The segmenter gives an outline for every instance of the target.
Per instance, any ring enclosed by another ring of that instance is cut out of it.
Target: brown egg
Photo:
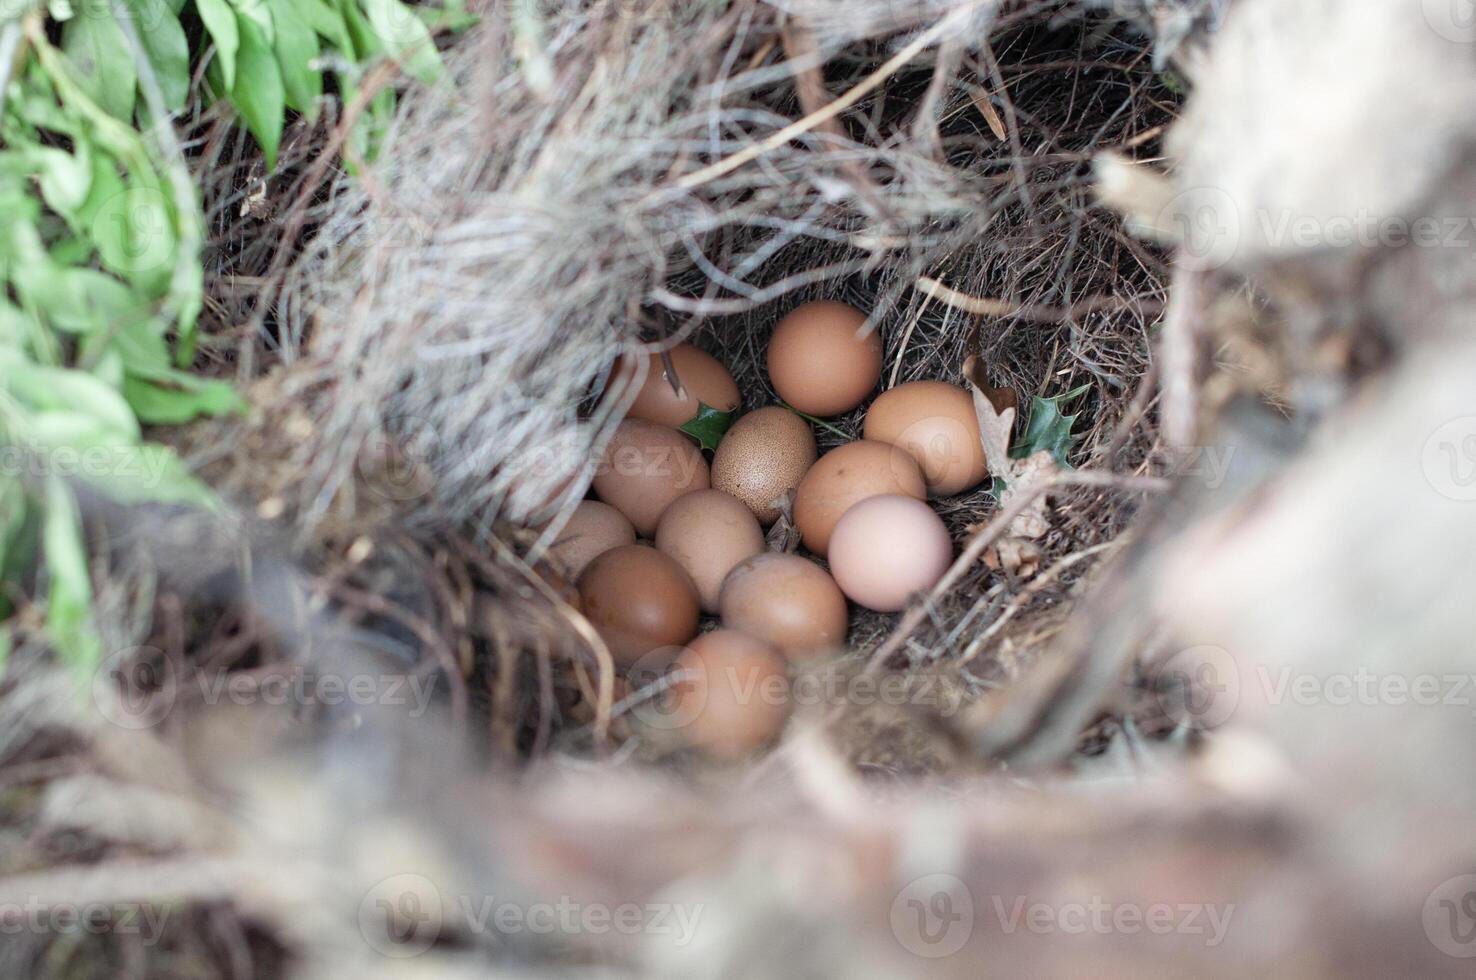
[[[619,666],[631,666],[650,652],[666,647],[683,645],[697,633],[699,618],[697,591],[690,578],[670,557],[646,545],[623,545],[600,554],[587,566],[578,583],[585,616],[601,635]]]
[[[857,336],[867,317],[854,308],[835,302],[813,302],[797,308],[780,321],[771,337],[767,358],[770,380],[780,397],[798,410],[814,416],[827,417],[842,414],[858,406],[877,385],[882,367],[882,341],[876,330],[863,337]]]
[[[737,565],[724,583],[720,604],[723,627],[740,631],[771,643],[791,659],[803,659],[844,646],[848,624],[848,610],[845,598],[829,573],[813,562],[800,556],[770,552],[752,557]]]
[[[614,507],[600,501],[586,500],[578,504],[553,545],[547,552],[549,561],[561,568],[568,577],[576,580],[591,560],[612,548],[636,543],[636,534],[631,522]]]
[[[906,608],[914,594],[929,590],[942,578],[953,560],[953,543],[940,517],[925,503],[908,496],[884,495],[870,497],[850,508],[837,523],[830,540],[829,561],[836,582],[850,599],[865,607],[880,612],[897,612]]]
[[[640,419],[628,419],[621,422],[607,447],[594,477],[593,486],[597,495],[625,515],[639,534],[648,537],[654,534],[660,515],[671,502],[689,492],[709,488],[709,468],[700,451],[689,439],[675,429]]]
[[[797,492],[794,511],[795,523],[806,547],[817,555],[826,556],[832,530],[843,514],[855,504],[869,497],[884,494],[898,494],[922,500],[926,498],[926,486],[920,469],[912,457],[902,450],[885,443],[864,439],[837,447],[822,456],[806,475]]]
[[[727,759],[738,758],[774,739],[782,729],[789,711],[789,686],[786,661],[772,645],[743,633],[719,629],[696,638],[673,664],[677,680],[669,690],[671,709],[669,721],[689,743],[714,756]]]
[[[764,534],[756,519],[743,503],[731,495],[720,490],[710,489],[690,493],[673,502],[661,516],[655,536],[656,548],[673,558],[688,574],[697,586],[703,611],[714,614],[718,611],[721,586],[728,573],[740,562],[765,550]]]
[[[647,359],[647,369],[644,381],[627,414],[631,418],[645,419],[678,429],[699,414],[699,402],[722,412],[734,412],[741,403],[740,393],[730,372],[713,356],[687,343],[681,343],[670,350],[672,365],[683,390],[680,395],[675,391],[660,354],[623,356],[617,361],[608,390],[613,395],[619,393],[635,373],[638,356]]]
[[[817,457],[816,440],[808,422],[783,407],[768,406],[742,416],[729,430],[715,453],[711,469],[712,485],[742,500],[764,526],[770,525],[780,517],[780,510],[771,504],[797,486]]]
[[[978,421],[971,394],[953,385],[937,381],[917,381],[901,385],[878,396],[867,411],[864,424],[864,437],[897,446],[912,455],[922,469],[929,491],[938,496],[954,495],[979,485],[988,474]]]

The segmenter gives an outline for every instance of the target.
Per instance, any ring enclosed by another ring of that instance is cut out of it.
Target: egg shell
[[[772,644],[791,659],[807,659],[844,646],[848,625],[848,607],[844,596],[828,572],[815,563],[801,556],[769,552],[748,559],[735,567],[724,584],[720,604],[723,627],[740,631]]]
[[[859,405],[875,387],[880,378],[883,350],[880,336],[875,330],[862,337],[857,334],[866,322],[866,315],[842,303],[823,301],[804,304],[783,318],[777,325],[768,347],[767,364],[771,382],[779,397],[798,410],[814,416],[829,417],[844,414]]]
[[[641,419],[626,419],[620,423],[607,446],[594,477],[593,486],[598,497],[624,514],[641,536],[649,537],[654,534],[661,514],[670,503],[689,492],[710,488],[709,467],[696,445],[678,430]]]
[[[987,467],[978,420],[971,395],[959,387],[940,381],[915,381],[890,389],[877,397],[867,411],[863,431],[864,438],[887,443],[905,450],[919,463],[930,493],[939,496],[950,496],[978,486],[987,476]]]
[[[697,586],[703,612],[714,613],[718,612],[721,587],[728,573],[740,562],[765,550],[765,538],[756,518],[740,500],[720,490],[710,489],[687,494],[672,503],[661,516],[654,538],[657,549],[673,558],[688,574]]]
[[[673,559],[648,545],[620,545],[596,557],[581,574],[578,585],[586,618],[597,629],[618,665],[631,667],[649,653],[686,644],[697,632],[699,620],[698,593],[690,578]]]
[[[926,486],[920,467],[907,452],[885,443],[863,439],[837,447],[822,456],[806,475],[796,494],[794,519],[805,546],[817,555],[826,556],[831,533],[843,514],[857,503],[869,497],[886,494],[897,494],[921,500],[926,499]]]
[[[626,417],[643,419],[678,429],[699,414],[699,402],[722,412],[734,412],[742,402],[737,385],[728,369],[713,356],[685,342],[670,348],[670,359],[683,393],[677,394],[660,353],[623,356],[617,361],[608,390],[612,397],[621,394],[634,375],[641,359],[646,361],[647,368],[643,382]]]
[[[846,596],[860,605],[879,612],[897,612],[906,608],[914,594],[929,590],[944,576],[953,559],[953,543],[943,522],[927,504],[909,496],[883,495],[870,497],[848,509],[837,524],[831,537],[829,558],[832,575]]]
[[[789,684],[786,659],[770,644],[741,632],[721,629],[695,638],[673,664],[676,680],[670,689],[671,709],[670,719],[689,743],[716,757],[734,760],[773,740],[781,731],[789,712]]]
[[[768,406],[744,415],[733,424],[717,448],[711,467],[711,480],[714,488],[725,491],[742,500],[764,526],[772,525],[782,513],[772,503],[795,488],[818,457],[816,440],[809,423],[781,406]]]
[[[568,578],[576,580],[594,558],[612,548],[636,543],[636,533],[631,523],[620,511],[602,501],[586,500],[578,504],[553,545],[548,550],[548,561],[560,568]]]

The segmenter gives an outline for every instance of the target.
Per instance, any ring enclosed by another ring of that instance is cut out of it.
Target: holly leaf
[[[1072,434],[1072,429],[1080,413],[1068,415],[1064,411],[1091,386],[1085,385],[1071,391],[1048,398],[1033,397],[1030,416],[1023,434],[1009,454],[1015,460],[1024,459],[1042,451],[1049,452],[1059,465],[1068,466],[1068,457],[1077,440]]]
[[[680,430],[697,439],[703,450],[715,451],[723,435],[728,429],[736,415],[735,411],[726,412],[720,411],[699,401],[698,414],[681,426]]]

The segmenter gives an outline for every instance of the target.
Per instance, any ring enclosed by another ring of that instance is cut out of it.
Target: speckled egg
[[[640,419],[627,419],[621,422],[606,448],[594,477],[593,486],[598,497],[624,514],[641,536],[649,537],[654,534],[661,514],[671,502],[690,492],[710,488],[710,476],[708,464],[694,443],[675,429]]]
[[[711,355],[685,342],[670,349],[670,358],[677,378],[672,378],[660,353],[623,357],[618,360],[607,390],[613,395],[619,395],[634,376],[640,358],[645,359],[647,368],[643,382],[626,417],[644,419],[677,429],[699,415],[700,403],[721,412],[734,412],[741,403],[740,393],[731,374],[724,365]],[[681,392],[674,387],[673,380],[680,383]]]
[[[735,567],[724,584],[720,604],[723,627],[740,631],[770,643],[792,659],[805,659],[840,648],[845,642],[848,625],[847,600],[828,572],[812,561],[796,555],[769,552],[750,558]]]
[[[763,525],[771,525],[781,514],[774,502],[796,487],[817,457],[816,440],[808,422],[782,406],[768,406],[742,416],[730,429],[718,447],[711,466],[712,486],[731,494],[746,505]]]
[[[953,543],[942,520],[927,504],[908,496],[882,495],[867,498],[846,511],[830,536],[829,559],[832,575],[844,593],[860,605],[879,612],[897,612],[905,609],[914,595],[932,588],[943,576],[953,560]]]
[[[912,455],[922,469],[929,491],[936,496],[954,495],[978,486],[988,474],[978,419],[971,395],[959,387],[939,381],[915,381],[890,389],[877,397],[867,411],[864,424],[864,437],[897,446]]]
[[[740,562],[765,550],[765,538],[757,520],[745,505],[732,495],[716,488],[689,493],[670,504],[660,518],[654,539],[656,548],[671,557],[687,572],[697,586],[703,611],[714,614],[718,611],[721,586],[728,573]]]
[[[662,648],[685,645],[696,634],[699,622],[699,596],[690,578],[674,560],[654,548],[639,544],[616,547],[597,556],[586,568],[577,582],[585,616],[600,634],[619,666],[632,666],[645,655]]]
[[[863,337],[858,334],[866,321],[865,313],[841,303],[824,301],[805,304],[784,317],[776,327],[768,348],[767,363],[770,380],[781,399],[801,411],[814,416],[827,417],[844,414],[862,403],[880,379],[883,351],[881,337],[873,330]]]
[[[911,456],[899,448],[877,441],[863,439],[837,447],[821,457],[805,476],[796,495],[794,517],[805,546],[817,555],[826,556],[832,530],[846,511],[866,498],[884,494],[897,494],[921,500],[926,499],[926,485],[920,468]]]

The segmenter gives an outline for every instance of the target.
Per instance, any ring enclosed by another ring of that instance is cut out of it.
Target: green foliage
[[[142,425],[176,424],[244,409],[231,386],[189,373],[203,298],[203,217],[183,162],[155,137],[152,126],[188,105],[192,75],[207,58],[210,93],[231,103],[273,167],[289,110],[315,117],[330,69],[344,99],[352,99],[368,62],[388,56],[411,78],[432,82],[443,72],[431,31],[462,28],[470,21],[459,1],[431,10],[388,0],[40,0],[0,6],[0,34],[21,44],[0,72],[0,621],[10,615],[9,596],[36,575],[47,599],[46,627],[59,657],[80,671],[92,670],[103,654],[91,618],[91,581],[76,492],[83,488],[122,502],[152,502],[214,507],[215,499],[170,449],[144,439]],[[374,97],[353,135],[353,146],[367,158],[393,110],[394,94],[389,88]],[[10,646],[10,632],[0,627],[0,667]],[[187,25],[200,25],[198,50],[191,52]]]
[[[1085,385],[1071,391],[1048,398],[1033,397],[1029,419],[1024,431],[1011,447],[1010,456],[1015,459],[1024,459],[1042,450],[1049,451],[1059,465],[1067,466],[1069,455],[1077,440],[1071,433],[1079,414],[1067,415],[1064,411],[1091,386]]]
[[[704,450],[715,451],[723,435],[730,426],[737,413],[720,411],[699,401],[699,413],[680,427],[682,431],[695,438]]]
[[[407,76],[426,83],[436,82],[444,70],[427,19],[442,27],[460,28],[468,22],[462,3],[447,3],[438,9],[413,7],[398,0],[195,0],[199,16],[216,53],[208,76],[216,93],[229,100],[264,151],[269,167],[274,167],[288,108],[314,119],[324,88],[324,66],[333,66],[336,85],[346,101],[353,99],[365,65],[382,56],[396,61]],[[370,155],[394,108],[393,94],[387,90],[376,97],[356,124],[352,144],[361,155]]]

